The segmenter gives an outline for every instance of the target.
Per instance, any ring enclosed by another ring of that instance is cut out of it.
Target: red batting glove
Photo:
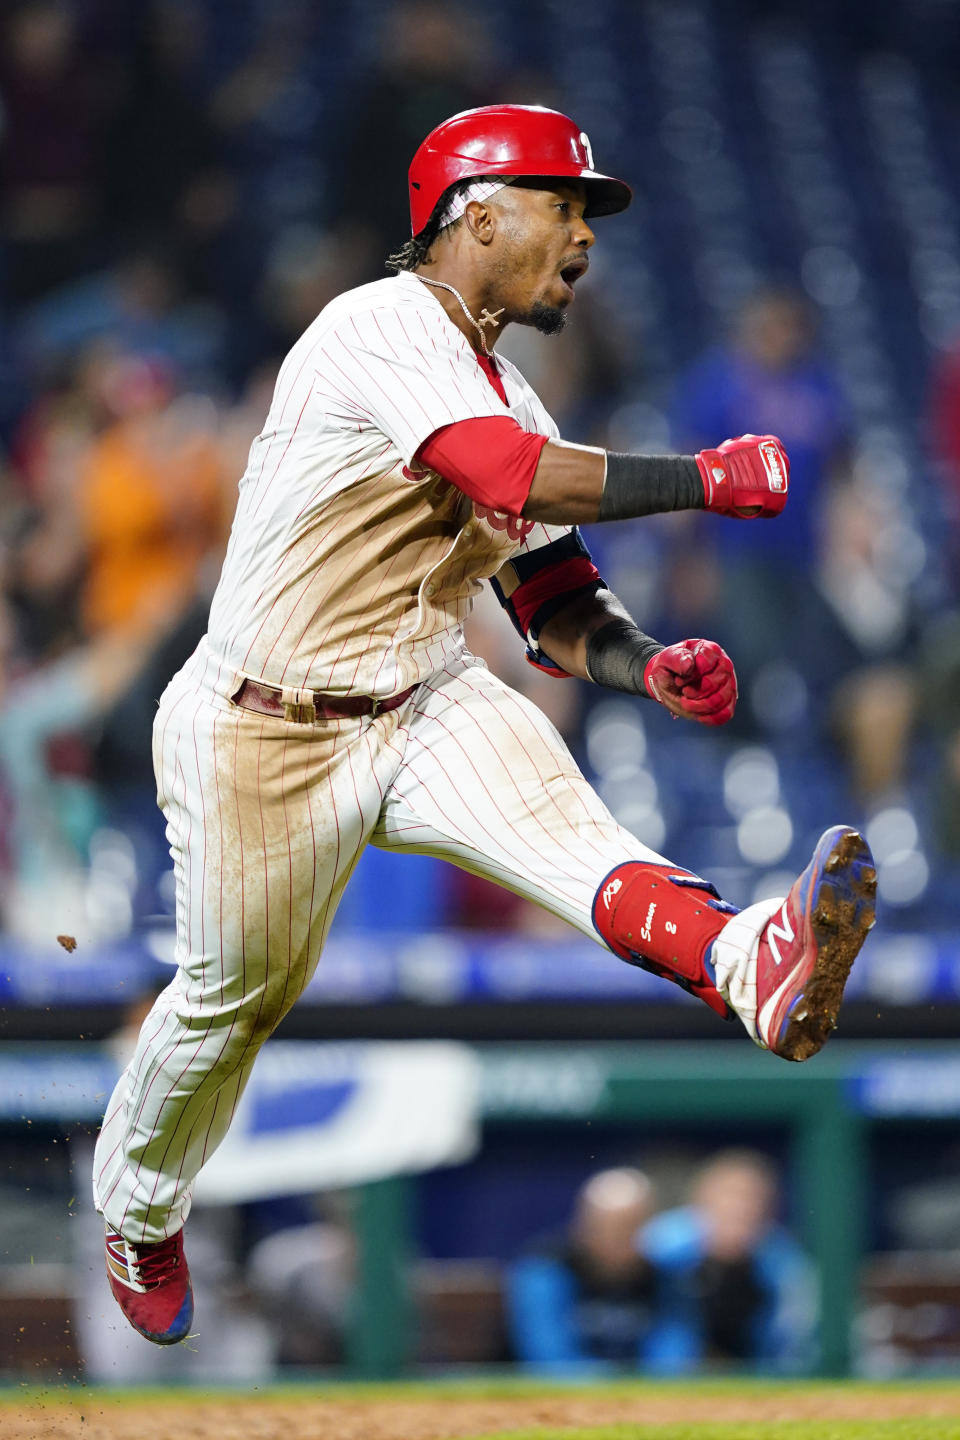
[[[773,518],[782,511],[787,501],[789,481],[789,460],[779,440],[772,435],[756,436],[748,434],[724,441],[717,449],[701,451],[694,456],[704,485],[706,510],[742,519]]]
[[[653,656],[644,668],[644,683],[648,693],[678,718],[689,718],[702,724],[715,726],[727,723],[734,715],[738,694],[736,677],[732,661],[717,643],[703,639],[686,639],[664,649]]]

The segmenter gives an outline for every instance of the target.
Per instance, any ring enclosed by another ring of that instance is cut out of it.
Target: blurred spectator
[[[102,347],[91,349],[78,369],[77,383],[57,400],[50,398],[36,411],[22,437],[22,461],[28,494],[35,504],[34,523],[24,541],[20,588],[35,595],[51,592],[54,605],[72,581],[78,586],[78,638],[91,638],[113,627],[131,625],[145,633],[162,629],[189,604],[197,589],[201,565],[208,556],[219,562],[228,530],[232,500],[226,490],[216,438],[216,415],[211,403],[178,394],[175,373],[163,360]]]
[[[184,479],[195,486],[199,500],[206,486],[203,514],[190,539],[195,551],[189,573],[193,580],[182,587],[181,604],[172,606],[168,625],[160,626],[137,671],[102,718],[93,752],[94,773],[115,823],[124,812],[153,821],[155,780],[151,755],[151,734],[157,701],[170,678],[189,657],[207,628],[210,596],[215,585],[240,477],[244,472],[252,439],[262,426],[272,394],[278,362],[269,361],[253,372],[237,404],[214,411],[209,402],[181,396],[184,450],[173,447],[172,460],[185,467]],[[191,454],[200,471],[191,472],[189,460]],[[201,544],[205,532],[208,546]]]
[[[51,384],[23,416],[13,438],[5,521],[9,548],[3,583],[16,623],[17,656],[9,659],[21,668],[56,653],[78,640],[81,632],[76,611],[80,577],[76,562],[76,489],[80,464],[103,417],[87,380],[95,360],[92,353],[58,384]],[[6,678],[17,672],[8,665]]]
[[[6,7],[0,34],[0,228],[9,259],[6,294],[16,300],[28,299],[76,274],[92,262],[101,218],[98,151],[102,142],[107,94],[101,73],[92,58],[81,54],[77,7],[58,0],[29,0]]]
[[[683,585],[682,633],[697,633],[689,608],[693,596],[735,661],[745,703],[735,724],[756,723],[771,729],[822,723],[844,749],[858,801],[872,808],[903,785],[907,740],[914,712],[914,684],[903,659],[914,633],[902,594],[885,586],[882,561],[883,502],[862,479],[852,484],[849,463],[851,419],[835,379],[816,351],[811,313],[802,297],[790,291],[760,291],[741,309],[732,341],[708,353],[679,380],[672,417],[676,448],[693,451],[746,431],[777,434],[791,458],[790,504],[774,523],[752,523],[713,517],[709,530],[701,518],[685,529],[678,551],[700,571],[694,592]]]
[[[777,433],[787,449],[791,462],[789,507],[773,524],[752,525],[721,518],[723,554],[762,567],[776,577],[781,565],[787,565],[791,575],[809,570],[818,553],[824,495],[846,473],[851,419],[835,378],[816,351],[812,316],[804,299],[790,290],[755,292],[737,314],[732,339],[707,353],[680,378],[673,403],[672,422],[676,439],[697,449],[714,444],[729,434],[743,433],[747,420],[755,433]]]
[[[266,1201],[247,1207],[252,1221],[260,1223],[269,1232],[250,1247],[245,1270],[248,1285],[274,1330],[276,1364],[310,1366],[342,1363],[345,1359],[347,1334],[353,1313],[356,1284],[356,1250],[351,1221],[338,1196],[291,1197],[284,1201]]]
[[[343,232],[324,231],[301,223],[285,228],[278,234],[267,255],[258,295],[263,341],[281,357],[334,297],[361,282],[360,266],[355,247]]]
[[[507,1286],[508,1315],[513,1349],[518,1360],[533,1367],[565,1370],[635,1370],[639,1367],[651,1318],[652,1269],[636,1249],[636,1234],[653,1210],[653,1190],[647,1177],[637,1169],[612,1169],[595,1173],[579,1191],[569,1231],[517,1260],[509,1272]]]
[[[189,381],[217,389],[221,383],[227,325],[222,311],[187,291],[184,275],[175,263],[170,243],[149,240],[125,250],[110,268],[95,271],[67,284],[28,308],[21,320],[19,334],[23,355],[35,378],[46,384],[66,365],[76,364],[77,354],[98,338],[120,350],[155,355],[171,363]]]
[[[639,1253],[656,1275],[653,1319],[643,1347],[644,1365],[653,1372],[669,1374],[725,1364],[749,1365],[783,1371],[807,1370],[814,1359],[815,1289],[811,1265],[791,1235],[776,1222],[777,1182],[773,1165],[756,1151],[730,1150],[715,1155],[695,1177],[688,1206],[662,1212],[649,1222],[638,1237]]]
[[[921,650],[922,706],[924,717],[937,743],[937,758],[932,779],[932,816],[938,844],[947,855],[955,860],[960,858],[960,613],[954,611],[937,617],[929,627]]]
[[[129,791],[149,770],[149,738],[153,707],[171,672],[196,644],[225,543],[233,495],[225,480],[213,404],[176,393],[174,372],[160,362],[98,348],[90,352],[73,388],[35,413],[22,447],[25,510],[33,510],[21,542],[13,551],[8,592],[27,641],[3,688],[0,762],[10,803],[14,870],[6,898],[6,924],[23,935],[45,925],[53,885],[61,897],[81,885],[86,846],[110,795],[91,786],[88,744],[70,752],[66,775],[53,761],[69,735],[89,741],[123,696],[144,681],[150,692],[135,711],[140,731],[124,737],[111,769]],[[100,743],[103,775],[110,779],[109,744]],[[64,627],[65,597],[74,596],[72,625]],[[131,746],[140,758],[140,770],[132,763]]]
[[[822,657],[819,667],[828,708],[827,721],[845,757],[852,790],[859,803],[871,811],[900,796],[907,783],[908,747],[917,711],[916,643],[919,637],[918,622],[909,593],[889,575],[890,539],[898,524],[897,502],[860,478],[830,495],[825,505],[826,531],[817,577],[819,593],[827,603],[822,627],[813,634]]]
[[[952,859],[960,858],[960,613],[954,608],[931,618],[921,647],[922,713],[937,742],[937,757],[933,780],[933,818],[939,844]],[[940,485],[942,511],[945,522],[945,551],[954,606],[960,596],[960,337],[951,349],[940,357],[931,377],[928,422],[928,440],[931,457]]]
[[[746,431],[777,434],[791,458],[790,505],[773,523],[751,523],[715,517],[690,523],[678,551],[695,549],[701,577],[696,599],[707,612],[715,612],[729,639],[744,698],[749,704],[751,687],[771,661],[788,658],[798,665],[805,685],[815,684],[818,658],[833,664],[832,656],[817,656],[817,640],[827,618],[814,583],[827,491],[838,482],[847,463],[848,417],[835,381],[812,351],[811,317],[802,299],[789,292],[762,292],[753,296],[738,314],[731,339],[707,353],[679,378],[670,419],[677,449],[693,451]]]
[[[382,34],[378,59],[371,73],[352,88],[351,103],[344,116],[339,166],[332,176],[331,192],[336,217],[356,229],[356,243],[363,248],[371,276],[382,276],[385,257],[409,236],[410,224],[406,177],[411,158],[425,136],[445,118],[462,110],[492,102],[490,41],[478,13],[443,0],[409,0],[391,9]]]
[[[214,267],[220,262],[212,254],[235,207],[235,183],[224,163],[224,144],[210,118],[199,85],[198,70],[203,33],[203,7],[170,0],[156,0],[138,7],[132,50],[121,70],[121,92],[112,111],[104,156],[106,210],[118,230],[121,243],[138,236],[164,234],[168,247],[175,242],[192,290],[200,293],[216,287]]]
[[[960,592],[960,339],[957,344],[941,356],[934,368],[930,387],[929,424],[929,438],[931,453],[940,477],[943,507],[948,526],[947,557],[951,566],[954,593]]]
[[[176,379],[168,366],[143,356],[120,356],[104,373],[105,394],[115,419],[93,442],[80,467],[77,506],[80,539],[86,548],[86,571],[80,598],[87,633],[139,620],[150,628],[183,611],[196,593],[205,560],[220,562],[231,519],[215,436],[216,414],[210,403],[176,393]]]

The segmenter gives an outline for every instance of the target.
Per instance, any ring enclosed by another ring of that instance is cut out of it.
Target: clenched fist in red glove
[[[700,451],[694,457],[704,484],[706,510],[743,519],[770,518],[782,512],[788,498],[789,460],[779,440],[772,435],[756,436],[748,434],[724,441],[717,449]]]
[[[735,671],[731,659],[717,643],[703,639],[686,639],[660,651],[649,660],[644,669],[644,683],[649,695],[661,703],[676,717],[688,718],[707,725],[721,725],[732,719],[738,695]]]

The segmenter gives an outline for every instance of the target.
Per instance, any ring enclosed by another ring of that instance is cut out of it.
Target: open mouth
[[[589,269],[589,260],[584,256],[580,256],[566,264],[560,269],[560,278],[571,292],[574,284]]]

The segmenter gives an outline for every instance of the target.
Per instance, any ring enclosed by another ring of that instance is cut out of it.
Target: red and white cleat
[[[870,848],[855,829],[837,825],[824,833],[817,845],[812,858],[762,932],[756,962],[756,1024],[758,1042],[786,1060],[803,1061],[819,1051],[835,1027],[844,988],[853,963],[875,921],[876,874]]]
[[[193,1295],[184,1251],[182,1230],[162,1242],[136,1245],[108,1228],[105,1243],[106,1265],[111,1291],[133,1328],[150,1341],[162,1345],[172,1345],[185,1339],[189,1332],[193,1316]]]
[[[875,921],[876,874],[870,849],[855,829],[836,825],[822,835],[808,864],[785,898],[760,902],[734,915],[717,935],[709,952],[718,990],[758,1045],[790,1061],[804,1061],[819,1051],[835,1027],[844,988],[853,963]]]

